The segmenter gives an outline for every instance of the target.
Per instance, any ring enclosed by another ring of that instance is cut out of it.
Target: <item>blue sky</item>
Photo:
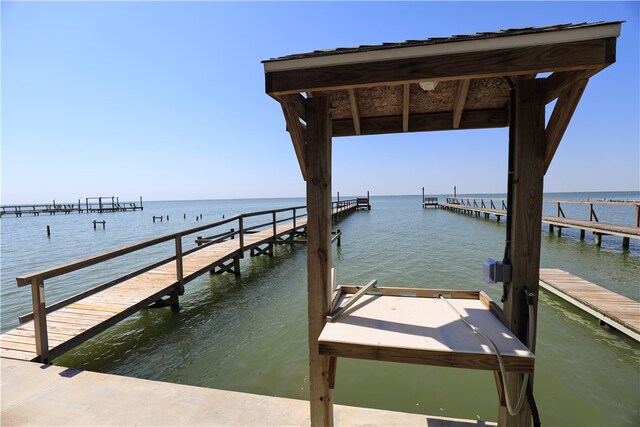
[[[640,190],[639,2],[498,2],[324,3],[112,2],[22,3],[2,1],[1,127],[2,204],[76,200],[87,196],[114,195],[127,199],[161,200],[304,196],[305,188],[279,105],[264,93],[263,59],[311,50],[488,31],[506,28],[625,19],[617,47],[617,63],[592,78],[546,177],[545,191]],[[424,185],[429,193],[448,193],[455,184],[460,193],[504,192],[506,180],[507,130],[491,130],[423,133],[333,139],[333,189],[343,194],[418,194]]]

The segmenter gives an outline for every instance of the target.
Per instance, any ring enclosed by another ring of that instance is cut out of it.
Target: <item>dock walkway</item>
[[[540,286],[597,318],[602,322],[622,332],[640,342],[640,303],[631,299],[559,269],[551,269],[541,268],[540,273]]]
[[[4,205],[0,206],[0,218],[6,215],[20,217],[29,215],[38,216],[41,214],[49,214],[49,215],[77,213],[100,213],[123,212],[143,210],[142,199],[141,196],[139,202],[120,202],[117,196],[101,197],[91,197],[85,198],[85,203],[81,203],[80,199],[75,203],[58,203],[54,200],[52,204],[33,204],[11,205]]]
[[[31,284],[34,303],[34,313],[20,317],[23,325],[0,335],[0,357],[32,361],[36,360],[49,361],[149,305],[157,302],[177,308],[178,296],[184,292],[184,284],[209,271],[239,273],[239,260],[247,252],[272,255],[273,244],[293,242],[293,238],[306,228],[306,215],[296,215],[303,207],[287,209],[293,211],[293,217],[278,221],[275,214],[288,210],[277,210],[242,215],[207,225],[143,242],[73,263],[18,278],[18,286],[25,286]],[[129,253],[175,239],[177,255],[47,307],[44,302],[44,280],[61,275]],[[182,237],[187,235],[231,222],[238,222],[239,228],[212,237],[206,244],[199,238],[199,247],[182,252]],[[243,221],[247,216],[272,215],[272,222],[245,228]],[[269,228],[257,231],[256,227],[265,227]],[[169,295],[169,300],[160,300]],[[266,244],[267,248],[261,249]]]
[[[601,246],[601,237],[604,235],[615,235],[623,238],[623,248],[629,248],[629,239],[640,239],[640,226],[629,226],[599,222],[595,216],[591,206],[590,213],[590,218],[596,218],[596,220],[582,220],[570,218],[566,218],[559,215],[562,211],[560,207],[558,208],[559,216],[542,216],[542,223],[549,225],[549,231],[553,233],[554,227],[558,229],[558,233],[561,233],[562,228],[571,228],[579,230],[581,239],[583,239],[586,231],[592,232],[595,236],[595,245]],[[489,207],[485,204],[483,199],[460,199],[447,198],[446,203],[440,203],[439,207],[449,210],[474,215],[478,217],[482,215],[487,219],[492,215],[500,222],[502,217],[506,217],[507,213],[504,202],[501,198],[502,209],[497,209],[492,199],[488,199],[490,203]],[[614,204],[614,202],[608,202],[608,204]],[[636,223],[638,215],[636,211]],[[480,200],[480,205],[476,201]]]

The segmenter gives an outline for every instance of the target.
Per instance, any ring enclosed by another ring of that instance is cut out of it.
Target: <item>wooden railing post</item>
[[[636,213],[635,217],[636,227],[640,227],[640,204],[637,204],[636,206],[635,213]]]
[[[296,226],[296,209],[294,208],[292,209],[293,215],[293,228],[295,234]]]
[[[589,221],[593,221],[594,218],[596,222],[599,222],[599,220],[593,208],[593,203],[590,203],[589,206]]]
[[[46,318],[45,293],[44,288],[44,281],[41,277],[36,277],[31,280],[31,286],[32,300],[34,319],[34,326],[36,350],[41,363],[49,363],[49,355],[48,336]]]
[[[182,245],[182,235],[178,234],[175,238],[176,262],[176,272],[177,280],[179,284],[179,293],[181,296],[184,292],[184,283],[183,268]]]
[[[244,258],[244,240],[243,231],[244,233],[243,218],[245,218],[241,215],[238,219],[239,223],[239,230],[240,250],[240,258]]]
[[[277,232],[277,229],[276,231],[277,225],[276,220],[277,218],[276,211],[274,211],[272,212],[273,230],[273,237],[275,242],[275,240]]]

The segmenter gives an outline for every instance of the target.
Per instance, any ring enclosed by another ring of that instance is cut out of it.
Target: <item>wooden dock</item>
[[[424,208],[430,207],[434,207],[437,208],[439,204],[438,202],[438,198],[436,197],[423,197],[423,201],[422,206]]]
[[[224,220],[152,239],[68,264],[16,278],[19,286],[31,286],[34,312],[20,317],[21,326],[0,335],[0,357],[47,362],[151,304],[166,305],[178,308],[178,298],[184,291],[184,285],[206,272],[229,272],[240,275],[239,262],[247,250],[254,256],[264,254],[273,255],[273,245],[280,243],[293,243],[294,238],[306,229],[306,206],[244,214]],[[146,248],[171,241],[175,242],[175,255],[51,305],[45,306],[44,281]],[[182,250],[183,239],[188,235],[231,225],[236,227],[207,239],[199,237],[199,246],[186,251]],[[250,217],[269,217],[267,222],[250,226],[245,225]]]
[[[42,214],[57,215],[55,214],[86,213],[95,213],[122,212],[143,210],[142,197],[140,197],[139,202],[120,202],[118,197],[114,196],[101,196],[99,197],[87,197],[83,204],[79,198],[77,203],[58,203],[54,200],[52,204],[38,204],[6,205],[0,206],[0,217],[7,215],[18,217],[26,215],[38,216]]]
[[[634,339],[640,342],[640,303],[559,269],[549,269],[541,268],[540,273],[540,286],[545,289],[599,319],[602,324],[606,324],[620,331]]]
[[[570,228],[580,230],[580,238],[584,239],[586,231],[592,232],[595,237],[595,244],[600,247],[603,235],[612,235],[622,237],[622,248],[628,248],[630,239],[640,239],[640,202],[599,202],[565,201],[561,203],[585,203],[589,205],[589,220],[565,218],[559,201],[547,201],[547,203],[557,203],[558,216],[542,216],[542,223],[549,225],[549,232],[553,233],[555,227],[560,236],[563,228]],[[506,216],[507,212],[504,199],[455,198],[447,198],[445,203],[440,203],[439,207],[449,210],[469,214],[478,217],[483,216],[488,220],[492,214],[500,222],[501,218]],[[594,204],[624,205],[636,207],[636,226],[629,226],[599,222],[593,207]]]
[[[0,357],[32,361],[49,361],[146,307],[171,305],[176,310],[179,306],[179,295],[184,294],[184,285],[207,272],[240,274],[240,260],[247,251],[253,256],[266,255],[273,256],[274,245],[307,242],[296,238],[306,235],[306,206],[247,213],[205,225],[152,239],[61,266],[22,276],[17,278],[18,287],[31,285],[33,312],[20,317],[21,326],[0,335]],[[127,254],[171,241],[175,244],[175,255],[51,305],[45,306],[44,280],[64,275]],[[358,204],[356,199],[335,202],[332,213],[336,220],[356,210]],[[194,236],[197,246],[183,252],[184,237],[205,231],[210,232],[215,230],[216,234],[209,236]],[[332,240],[340,241],[341,231],[337,230]]]

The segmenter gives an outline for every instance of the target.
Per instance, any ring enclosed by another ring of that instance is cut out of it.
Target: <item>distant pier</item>
[[[580,230],[580,239],[584,239],[586,231],[592,232],[596,246],[601,246],[602,236],[611,235],[622,237],[622,247],[626,250],[629,246],[630,239],[640,239],[640,201],[598,201],[548,200],[543,203],[556,203],[557,216],[542,216],[542,223],[548,225],[550,234],[556,229],[560,237],[563,228],[570,228]],[[478,217],[483,216],[488,220],[492,214],[498,222],[507,215],[505,199],[479,198],[447,197],[445,203],[440,203],[438,207],[457,212],[464,213]],[[635,226],[604,223],[599,221],[593,205],[604,205],[635,206]],[[575,203],[588,205],[588,220],[582,220],[565,217],[562,207],[562,203],[567,204]]]
[[[46,214],[53,215],[58,214],[83,213],[96,213],[121,212],[143,210],[142,197],[136,202],[131,201],[123,202],[119,202],[119,197],[113,196],[99,196],[97,197],[86,197],[83,204],[80,199],[75,203],[61,203],[54,201],[50,204],[34,204],[6,205],[0,206],[0,217],[7,215],[18,217],[25,215],[39,216],[41,214]]]

